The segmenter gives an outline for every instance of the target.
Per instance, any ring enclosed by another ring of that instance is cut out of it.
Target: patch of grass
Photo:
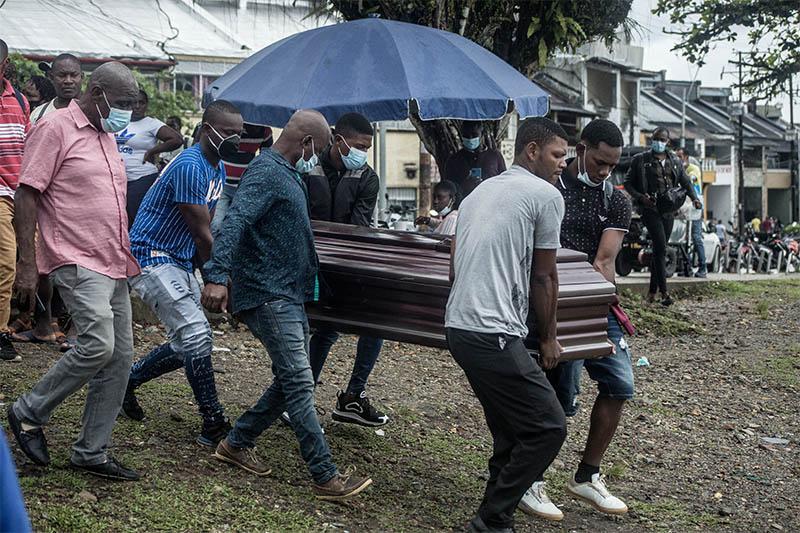
[[[761,375],[769,380],[791,388],[797,387],[800,383],[800,347],[796,346],[791,352],[780,355],[774,355],[760,361],[756,366],[755,370]]]
[[[623,479],[628,469],[627,465],[621,462],[615,462],[609,466],[604,468],[604,472],[606,476],[610,479],[616,480]]]
[[[657,335],[668,335],[672,336],[691,333],[697,335],[703,335],[706,331],[687,316],[679,312],[673,307],[663,307],[658,304],[648,304],[642,296],[629,290],[623,290],[620,294],[621,303],[631,318],[636,328],[642,332]]]
[[[691,527],[710,528],[721,524],[721,520],[716,516],[707,512],[698,512],[691,509],[684,503],[673,499],[666,498],[652,502],[635,502],[630,505],[638,516],[654,524],[647,530],[664,531],[685,531]]]
[[[770,303],[766,300],[763,299],[758,301],[755,307],[755,312],[760,318],[765,320],[769,318]]]

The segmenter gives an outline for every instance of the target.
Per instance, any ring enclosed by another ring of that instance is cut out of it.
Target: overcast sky
[[[658,0],[634,0],[632,8],[629,16],[641,24],[641,35],[633,35],[634,43],[644,47],[644,68],[656,71],[666,69],[669,79],[692,80],[698,68],[676,53],[669,50],[680,40],[678,36],[665,34],[662,29],[671,27],[669,18],[665,16],[659,17],[652,14],[652,10],[656,5]],[[736,80],[735,67],[726,62],[734,58],[736,50],[749,50],[746,37],[744,33],[737,41],[718,43],[715,49],[708,55],[706,64],[697,72],[697,79],[701,80],[703,86],[723,87],[732,85]],[[788,122],[789,118],[788,95],[776,100],[783,104],[783,117]],[[800,123],[800,102],[795,97],[795,123]],[[795,92],[797,94],[799,79],[795,77]],[[738,96],[738,92],[734,91],[734,97]]]

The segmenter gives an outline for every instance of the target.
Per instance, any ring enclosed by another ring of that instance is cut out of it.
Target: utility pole
[[[743,81],[742,64],[742,52],[738,52],[739,97],[741,109],[738,119],[738,144],[737,157],[738,175],[739,179],[738,184],[738,230],[740,236],[744,234],[745,221],[744,219],[745,189],[744,172],[743,149],[744,145],[743,140],[743,119],[744,109],[742,79]]]
[[[788,80],[789,86],[789,99],[790,121],[790,129],[791,133],[790,144],[791,155],[790,160],[791,186],[791,215],[792,219],[789,222],[800,220],[800,216],[798,216],[798,207],[800,200],[798,196],[797,142],[798,135],[795,129],[794,116],[794,103],[793,76],[791,73]]]

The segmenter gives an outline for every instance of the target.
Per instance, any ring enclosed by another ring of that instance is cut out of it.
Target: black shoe
[[[480,516],[477,516],[468,524],[466,529],[467,533],[513,533],[513,528],[499,528],[488,526],[483,521]]]
[[[359,395],[352,394],[339,391],[337,394],[337,403],[332,415],[333,420],[340,422],[353,423],[365,426],[375,427],[387,424],[389,420],[388,416],[376,410],[370,403],[366,396],[366,391],[362,391]]]
[[[12,342],[10,333],[4,332],[0,334],[0,360],[7,361],[20,361],[22,358],[17,352]]]
[[[225,439],[232,427],[229,421],[225,416],[222,419],[214,421],[204,421],[201,433],[196,440],[197,443],[204,446],[215,448],[221,440]]]
[[[36,464],[42,466],[47,466],[50,462],[50,458],[45,437],[42,429],[38,428],[28,431],[23,431],[21,422],[14,412],[12,403],[7,410],[7,416],[10,427],[20,448],[25,454],[29,458]]]
[[[668,295],[664,295],[662,301],[661,300],[661,305],[665,307],[671,306],[674,302],[672,298]]]
[[[129,385],[126,390],[121,409],[124,415],[133,420],[138,421],[142,421],[145,416],[144,412],[137,400],[134,390],[134,388]]]
[[[99,477],[111,480],[120,481],[135,481],[139,480],[141,476],[134,470],[126,468],[113,457],[109,457],[107,461],[103,463],[95,465],[78,465],[71,462],[71,468]]]

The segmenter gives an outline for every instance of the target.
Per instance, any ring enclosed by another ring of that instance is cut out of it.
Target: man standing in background
[[[26,98],[5,78],[5,71],[9,63],[7,44],[0,39],[0,360],[12,361],[21,359],[12,343],[8,325],[11,309],[11,300],[15,277],[17,254],[16,234],[14,228],[14,198],[21,170],[26,136],[30,128],[29,115],[30,111]]]
[[[83,78],[80,61],[74,55],[66,53],[56,57],[47,71],[47,76],[53,84],[56,94],[55,98],[35,108],[31,114],[31,122],[34,123],[53,111],[67,107],[71,101],[79,96],[81,91]],[[40,69],[44,69],[47,65],[40,62]]]
[[[693,155],[685,148],[679,148],[675,153],[683,163],[686,174],[690,179],[697,198],[701,203],[701,207],[690,206],[687,218],[691,225],[690,229],[693,246],[698,263],[698,270],[693,276],[699,278],[707,278],[707,267],[705,251],[703,241],[703,205],[704,197],[702,193],[702,172],[699,166],[693,163],[691,159]]]
[[[462,148],[447,159],[443,179],[455,182],[464,197],[468,196],[481,182],[499,174],[506,170],[505,160],[499,150],[487,147],[482,141],[483,125],[481,121],[463,121],[460,129]]]

